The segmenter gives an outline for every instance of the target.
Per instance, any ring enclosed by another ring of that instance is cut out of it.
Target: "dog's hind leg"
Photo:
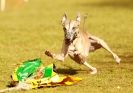
[[[107,44],[108,43],[104,43],[106,42],[101,39],[95,36],[92,36],[92,34],[89,38],[91,43],[90,52],[93,51],[94,51],[102,47],[103,48],[105,49],[112,54],[117,63],[120,63],[121,59],[111,50]]]

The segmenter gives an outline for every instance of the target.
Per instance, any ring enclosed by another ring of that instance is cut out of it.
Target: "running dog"
[[[87,57],[90,51],[91,52],[92,52],[98,49],[103,48],[107,50],[107,51],[111,53],[117,63],[119,64],[121,60],[109,47],[103,40],[86,32],[87,31],[81,31],[79,27],[81,19],[80,16],[80,14],[77,15],[76,20],[70,20],[68,19],[66,14],[64,14],[64,15],[61,22],[63,27],[64,33],[64,38],[62,47],[61,52],[60,54],[55,54],[47,50],[45,52],[46,55],[54,59],[61,60],[59,61],[64,61],[64,59],[68,54],[72,60],[73,59],[76,62],[80,64],[82,64],[89,68],[90,70],[91,68],[91,74],[95,74],[97,73],[97,69],[89,64],[87,62]]]

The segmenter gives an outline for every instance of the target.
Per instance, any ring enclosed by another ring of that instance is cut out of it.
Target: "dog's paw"
[[[97,69],[95,68],[89,73],[92,74],[96,74],[97,73]]]
[[[119,65],[121,60],[122,59],[120,59],[115,53],[114,58]]]
[[[53,58],[53,56],[51,52],[46,50],[45,52],[45,56],[46,55]]]
[[[118,58],[116,60],[117,64],[120,64],[121,60],[122,59]]]

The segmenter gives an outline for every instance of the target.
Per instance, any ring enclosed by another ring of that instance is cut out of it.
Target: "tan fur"
[[[52,53],[49,51],[45,51],[45,53],[46,55],[51,57],[52,58],[62,61],[64,61],[64,58],[68,55],[76,62],[80,64],[82,64],[86,66],[92,70],[91,74],[93,74],[97,73],[97,69],[88,64],[86,59],[88,55],[88,53],[96,50],[100,48],[103,48],[110,52],[113,56],[117,63],[120,63],[120,58],[113,52],[111,50],[107,44],[101,39],[97,37],[87,33],[87,32],[80,31],[78,26],[79,26],[80,21],[80,17],[78,14],[76,21],[71,21],[67,20],[67,16],[65,14],[62,19],[62,24],[64,29],[64,33],[65,33],[64,39],[62,47],[61,52],[60,54],[56,54]]]

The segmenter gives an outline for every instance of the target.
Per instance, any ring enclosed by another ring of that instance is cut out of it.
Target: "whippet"
[[[82,64],[86,66],[91,69],[91,74],[93,74],[97,73],[97,69],[89,64],[88,64],[86,59],[88,55],[89,52],[92,52],[98,49],[103,48],[105,49],[112,54],[114,58],[117,63],[120,63],[121,59],[115,54],[103,40],[86,32],[87,31],[80,31],[79,27],[81,18],[80,19],[80,15],[77,15],[76,20],[69,20],[68,21],[67,16],[65,13],[64,15],[61,22],[63,27],[64,33],[64,39],[62,47],[61,52],[60,54],[56,54],[49,52],[51,51],[46,50],[45,53],[48,56],[54,59],[61,60],[59,61],[64,61],[64,59],[68,54],[72,60],[73,59],[76,62],[80,64]]]

